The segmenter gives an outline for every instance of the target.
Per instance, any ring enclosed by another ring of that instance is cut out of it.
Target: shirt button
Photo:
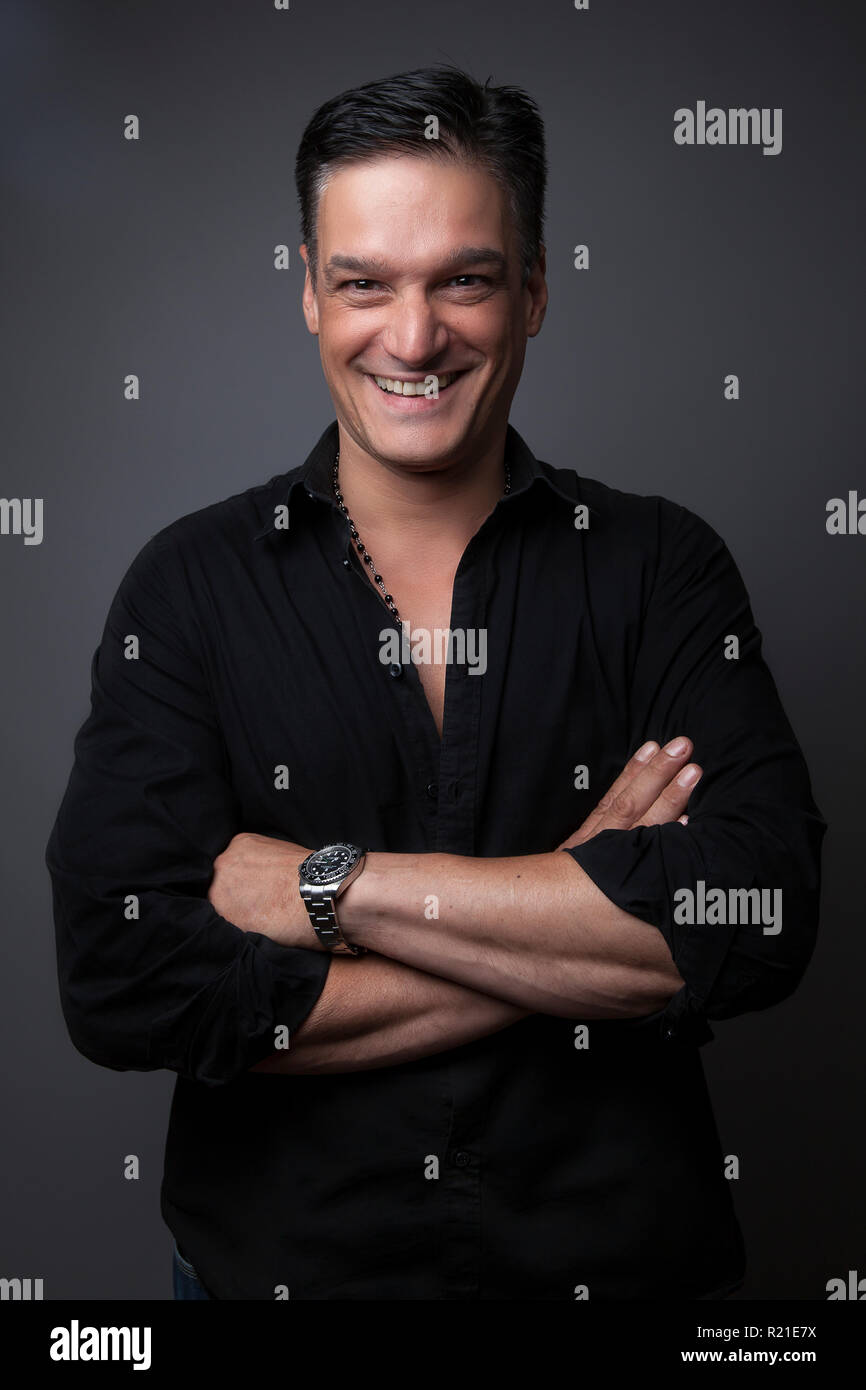
[[[677,1031],[675,1025],[668,1023],[663,1030],[663,1036],[664,1040],[671,1041],[675,1039]]]
[[[471,1156],[467,1151],[459,1150],[454,1155],[454,1162],[456,1166],[462,1168],[467,1166],[471,1161]]]
[[[426,794],[432,799],[436,799],[438,796],[438,783],[432,782],[426,785]]]
[[[400,663],[391,663],[388,668],[389,674],[395,678],[402,675],[403,668]]]

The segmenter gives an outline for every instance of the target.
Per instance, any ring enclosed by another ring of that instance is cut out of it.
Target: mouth
[[[373,375],[373,379],[382,390],[395,394],[408,396],[419,395],[426,395],[428,382],[435,385],[440,393],[449,387],[456,378],[463,375],[463,371],[440,373],[429,373],[424,377],[420,379],[396,378],[379,375]]]
[[[400,408],[414,410],[435,408],[440,397],[450,392],[454,384],[467,374],[469,369],[436,373],[431,372],[420,378],[390,377],[377,374],[366,374],[368,379],[380,395],[388,397],[392,403]]]

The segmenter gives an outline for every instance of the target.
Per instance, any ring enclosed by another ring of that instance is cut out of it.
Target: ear
[[[308,329],[313,335],[318,335],[319,330],[318,307],[317,298],[312,283],[307,247],[305,243],[300,246],[300,253],[305,263],[306,269],[305,279],[302,297],[302,306]]]
[[[543,243],[539,247],[538,259],[528,279],[525,291],[528,297],[526,323],[527,336],[532,337],[536,336],[540,330],[545,314],[548,301],[548,291],[546,281],[546,249]]]

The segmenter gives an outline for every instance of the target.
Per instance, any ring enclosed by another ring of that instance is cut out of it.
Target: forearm
[[[331,962],[323,991],[307,1018],[290,1038],[288,1050],[276,1052],[250,1070],[286,1074],[341,1072],[392,1066],[456,1047],[497,1031],[528,1015],[529,1010],[375,954],[355,960],[336,957]]]
[[[346,939],[394,960],[533,1011],[566,1017],[597,1018],[641,1017],[662,1008],[683,984],[661,933],[655,927],[627,913],[608,900],[568,854],[558,851],[544,854],[484,859],[448,854],[368,854],[364,870],[340,897],[339,917]]]

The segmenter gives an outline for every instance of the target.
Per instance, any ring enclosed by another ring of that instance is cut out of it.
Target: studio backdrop
[[[559,0],[348,4],[336,0],[120,4],[83,0],[6,0],[1,20],[4,445],[0,545],[3,637],[3,1117],[0,1276],[40,1281],[44,1299],[170,1299],[169,1237],[158,1207],[173,1074],[100,1068],[75,1051],[61,1015],[45,845],[71,768],[73,740],[88,711],[91,665],[113,594],[140,547],[171,521],[301,464],[335,413],[300,305],[304,269],[292,169],[299,138],[314,108],[345,88],[428,64],[449,63],[529,92],[545,120],[549,173],[545,240],[550,301],[542,332],[531,343],[510,419],[538,458],[626,491],[664,496],[698,513],[725,539],[747,585],[767,660],[809,767],[815,800],[827,822],[819,942],[799,989],[779,1006],[717,1023],[702,1053],[749,1263],[741,1298],[827,1300],[830,1280],[866,1277],[863,1217],[863,845],[866,484],[862,462],[863,331],[862,40],[857,6],[789,0],[734,0],[722,6],[686,0]]]

